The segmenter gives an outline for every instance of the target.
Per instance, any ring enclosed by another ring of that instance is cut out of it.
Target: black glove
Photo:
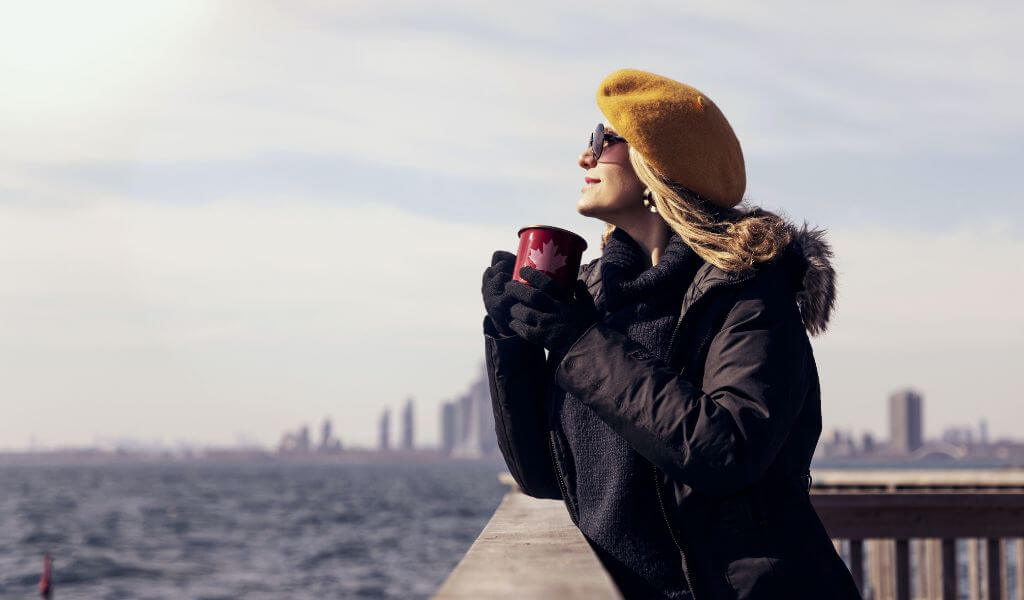
[[[524,339],[542,346],[557,356],[562,357],[577,339],[599,318],[593,299],[583,280],[577,280],[574,289],[574,299],[568,301],[553,279],[546,273],[523,265],[519,274],[531,284],[527,285],[515,280],[510,281],[506,286],[509,293],[520,301],[510,307],[511,321],[508,326]]]
[[[498,250],[493,253],[491,264],[483,273],[482,294],[485,308],[496,331],[503,336],[513,336],[517,334],[508,327],[510,319],[509,308],[518,300],[506,292],[506,284],[511,280],[516,256],[506,251]]]

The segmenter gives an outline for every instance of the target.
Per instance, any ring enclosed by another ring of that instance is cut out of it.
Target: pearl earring
[[[657,209],[653,202],[652,197],[652,193],[649,188],[645,188],[643,195],[643,202],[644,206],[648,208],[652,213],[657,213]]]

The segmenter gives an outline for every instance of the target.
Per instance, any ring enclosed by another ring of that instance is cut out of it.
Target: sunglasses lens
[[[591,139],[591,145],[592,151],[595,157],[595,160],[599,158],[603,150],[604,136],[604,127],[602,123],[599,123],[592,134]]]

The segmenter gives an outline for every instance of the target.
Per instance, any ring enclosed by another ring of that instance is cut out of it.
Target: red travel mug
[[[543,272],[552,277],[567,299],[572,294],[578,274],[583,253],[587,246],[585,239],[574,232],[552,226],[536,225],[521,228],[518,233],[519,243],[512,278],[530,286],[519,274],[521,267],[525,265]]]

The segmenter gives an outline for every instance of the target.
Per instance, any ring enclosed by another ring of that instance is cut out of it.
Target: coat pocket
[[[726,565],[725,575],[731,589],[737,600],[774,599],[787,597],[781,581],[775,569],[777,558],[762,556],[736,558]]]
[[[781,573],[781,542],[775,529],[743,519],[732,521],[721,521],[722,528],[714,534],[713,542],[715,561],[721,577],[727,582],[729,598],[736,600],[750,600],[784,598],[791,597]]]

